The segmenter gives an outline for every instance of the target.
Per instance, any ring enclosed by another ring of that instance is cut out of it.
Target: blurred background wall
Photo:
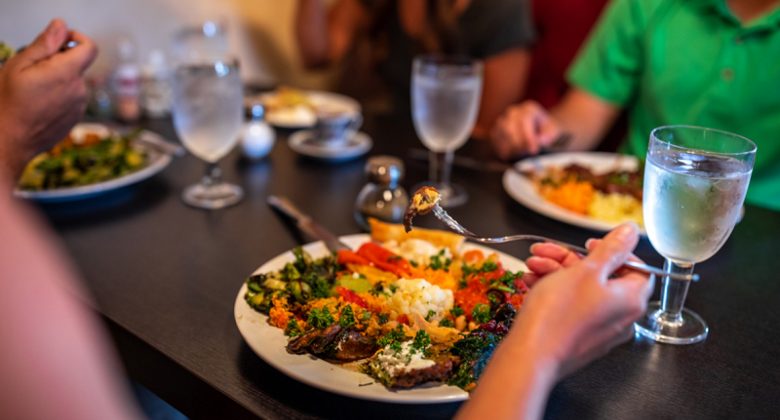
[[[243,80],[251,84],[268,85],[280,83],[309,88],[321,88],[329,84],[330,74],[305,72],[300,64],[294,37],[294,14],[297,4],[296,0],[0,0],[0,39],[15,47],[29,43],[52,17],[62,17],[68,24],[94,38],[102,51],[91,72],[105,72],[110,70],[116,57],[117,41],[124,36],[129,37],[136,43],[139,62],[143,65],[153,49],[160,49],[169,54],[172,34],[182,25],[195,23],[207,19],[224,19],[229,25],[229,39],[231,50],[241,59]]]

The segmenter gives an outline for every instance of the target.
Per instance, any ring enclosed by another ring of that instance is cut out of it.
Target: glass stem
[[[661,294],[661,306],[662,312],[660,315],[664,321],[671,323],[682,323],[682,318],[681,314],[690,284],[690,281],[673,280],[667,276],[663,277],[663,288]],[[665,271],[671,273],[688,274],[693,272],[694,264],[681,265],[667,259],[664,265]]]
[[[207,187],[214,185],[219,183],[221,179],[221,170],[216,162],[209,162],[207,164],[204,176],[202,179],[201,184]]]
[[[440,181],[443,186],[450,186],[450,179],[452,163],[454,155],[454,150],[447,150],[443,156],[443,160],[441,166],[441,179]]]

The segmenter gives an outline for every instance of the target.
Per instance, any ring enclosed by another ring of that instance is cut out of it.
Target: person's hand
[[[66,136],[71,127],[81,118],[86,104],[87,92],[83,75],[97,54],[95,44],[87,37],[75,31],[70,31],[63,21],[55,19],[47,27],[32,43],[5,63],[0,72],[0,128],[0,167],[11,180],[16,178],[28,160],[37,153],[50,147]],[[68,40],[76,41],[77,46],[64,51],[59,51]]]
[[[526,101],[520,104],[512,106],[505,111],[496,122],[491,132],[491,141],[494,150],[500,159],[508,160],[523,154],[537,154],[545,147],[550,147],[563,134],[563,130],[555,119],[540,105],[534,101]]]
[[[537,278],[545,273],[549,273],[534,284],[510,334],[520,341],[529,341],[554,362],[558,369],[557,377],[561,378],[604,354],[618,344],[629,339],[633,335],[632,323],[644,313],[653,285],[646,275],[619,267],[631,256],[631,252],[638,242],[638,228],[632,224],[623,224],[600,241],[589,241],[590,254],[584,259],[553,244],[537,244],[533,248],[534,257],[529,258],[528,266]]]

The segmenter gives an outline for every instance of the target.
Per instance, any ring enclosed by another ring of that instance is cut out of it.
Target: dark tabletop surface
[[[288,378],[258,358],[243,341],[233,319],[233,303],[245,277],[264,262],[303,241],[265,204],[268,194],[284,195],[338,235],[358,232],[352,211],[353,201],[365,181],[363,173],[364,158],[336,165],[304,159],[292,152],[280,136],[270,157],[256,163],[245,162],[236,150],[220,163],[226,178],[243,186],[247,197],[236,207],[211,212],[187,208],[179,198],[182,189],[200,178],[204,165],[191,156],[176,159],[164,172],[143,184],[84,202],[41,206],[77,264],[112,334],[129,375],[192,417],[343,418],[449,418],[459,405],[394,405],[353,399],[324,392]],[[745,216],[720,253],[697,268],[704,280],[692,286],[686,305],[699,313],[711,326],[710,336],[704,343],[680,347],[636,341],[618,347],[610,354],[561,382],[551,394],[545,416],[552,418],[777,418],[780,392],[780,284],[779,277],[780,219],[778,213],[748,206]],[[475,232],[494,234],[517,232],[537,233],[579,243],[596,234],[537,215],[514,201],[503,191],[500,173],[456,168],[453,179],[468,190],[470,202],[450,212]],[[367,117],[364,127],[376,143],[369,155],[390,154],[404,158],[406,165],[406,188],[426,178],[427,164],[407,158],[409,148],[421,148],[407,116]],[[143,124],[170,139],[176,139],[171,123],[164,119]],[[662,262],[645,239],[636,250],[639,256],[656,265]],[[502,245],[501,250],[525,259],[527,244]],[[484,154],[479,145],[470,144],[458,154]],[[435,221],[425,220],[422,225],[436,226]]]

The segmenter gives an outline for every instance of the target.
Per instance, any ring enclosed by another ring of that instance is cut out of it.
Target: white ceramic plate
[[[30,191],[15,189],[14,196],[41,202],[61,202],[82,200],[140,182],[160,172],[171,163],[171,156],[141,142],[135,142],[133,146],[143,150],[147,153],[147,164],[144,168],[117,178],[93,184],[75,187],[35,191]],[[149,138],[150,142],[159,141],[166,141],[159,134],[145,130],[138,135]]]
[[[570,153],[557,153],[523,160],[515,164],[515,170],[509,169],[503,174],[503,185],[508,194],[517,201],[528,208],[548,217],[574,225],[598,231],[606,232],[618,225],[616,223],[599,220],[567,210],[548,201],[539,195],[532,181],[520,173],[535,170],[551,166],[563,166],[574,163],[590,168],[596,173],[602,173],[617,169],[626,170],[636,170],[639,162],[635,157],[610,153],[590,152],[572,152]]]
[[[314,107],[320,109],[335,113],[342,113],[350,115],[356,115],[361,114],[361,106],[357,101],[347,96],[335,93],[322,91],[303,91]],[[265,117],[266,121],[274,127],[288,129],[299,129],[310,128],[314,126],[316,122],[316,116],[314,112],[310,110],[299,110],[295,111],[289,108],[285,110],[275,111],[268,111]],[[251,96],[245,97],[245,107],[250,108],[254,104],[262,104],[274,95],[274,92],[267,92]]]
[[[350,139],[342,143],[335,145],[324,145],[312,140],[313,130],[301,130],[291,134],[288,140],[288,144],[293,151],[302,155],[312,158],[335,162],[353,159],[363,155],[369,151],[373,145],[371,138],[365,132],[358,132]]]
[[[282,330],[269,325],[266,316],[255,311],[243,300],[248,287],[244,284],[237,295],[234,307],[234,314],[237,326],[245,341],[259,357],[283,373],[299,381],[323,390],[351,397],[377,401],[408,404],[443,403],[462,401],[468,398],[468,393],[454,386],[442,385],[421,386],[410,390],[392,391],[365,374],[346,369],[308,355],[290,355],[285,348],[287,341]],[[295,260],[292,253],[288,251],[270,260],[257,269],[254,273],[262,273],[281,269],[285,263]],[[505,269],[515,271],[527,269],[524,263],[514,257],[498,252]],[[355,248],[371,239],[368,234],[356,234],[339,238],[348,246]],[[304,249],[316,258],[324,256],[329,253],[321,241],[305,245]],[[463,249],[480,249],[492,252],[498,251],[477,245],[466,243]]]

